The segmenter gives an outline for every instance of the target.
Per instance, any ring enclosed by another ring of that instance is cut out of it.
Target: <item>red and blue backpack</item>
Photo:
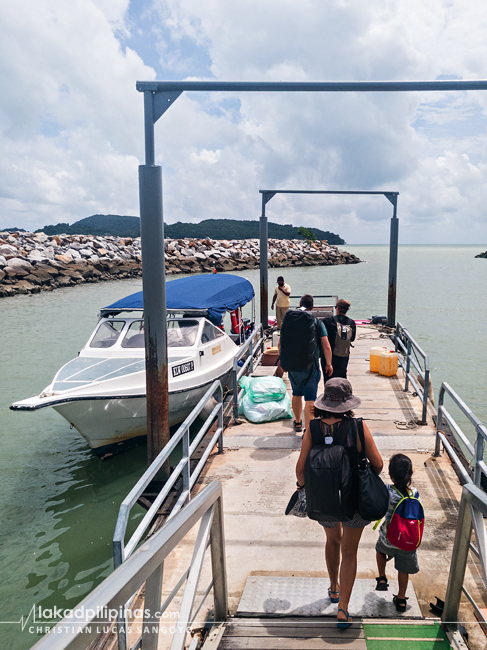
[[[388,541],[394,546],[405,551],[413,551],[418,548],[422,540],[424,525],[424,510],[419,498],[413,496],[412,490],[405,497],[395,486],[391,486],[398,492],[401,497],[393,512],[386,534]]]

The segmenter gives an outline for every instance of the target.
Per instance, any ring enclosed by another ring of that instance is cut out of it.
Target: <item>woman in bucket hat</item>
[[[358,546],[365,526],[371,523],[361,518],[357,511],[351,520],[340,523],[336,521],[328,521],[324,518],[319,522],[324,528],[326,536],[325,555],[330,583],[328,595],[332,603],[338,603],[337,626],[344,628],[351,626],[351,618],[348,613],[349,602],[356,575]],[[304,489],[304,472],[306,459],[312,447],[311,425],[316,432],[318,426],[327,444],[336,435],[341,422],[354,420],[353,409],[361,404],[361,399],[354,395],[349,380],[341,378],[328,379],[325,385],[325,392],[319,396],[314,403],[314,419],[304,434],[299,458],[296,466],[297,488]],[[365,454],[377,475],[382,470],[383,461],[367,425],[363,423],[365,446]],[[351,461],[352,473],[358,477],[358,461],[361,448],[360,440],[353,434],[355,428],[349,426],[344,445]]]

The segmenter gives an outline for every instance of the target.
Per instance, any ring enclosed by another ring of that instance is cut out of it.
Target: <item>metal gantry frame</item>
[[[487,90],[487,80],[441,80],[437,81],[293,82],[236,82],[214,81],[138,81],[136,87],[144,96],[145,146],[145,164],[139,166],[139,182],[144,304],[144,313],[146,344],[147,422],[148,432],[148,459],[150,464],[169,440],[167,336],[166,324],[165,268],[162,193],[162,168],[155,165],[155,150],[154,125],[183,92],[207,92],[211,91],[230,92],[386,92]],[[397,218],[392,221],[397,227]]]
[[[393,216],[391,220],[390,239],[388,307],[388,326],[393,328],[395,324],[398,244],[397,198],[400,192],[388,191],[353,191],[331,190],[277,190],[258,190],[262,195],[262,212],[260,220],[260,287],[261,323],[263,327],[268,327],[268,227],[265,205],[277,194],[335,195],[383,195],[393,204]]]

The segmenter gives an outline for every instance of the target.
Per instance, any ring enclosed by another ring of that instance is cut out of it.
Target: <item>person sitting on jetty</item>
[[[340,377],[346,378],[350,352],[351,344],[356,338],[356,326],[355,321],[346,316],[351,305],[347,300],[341,299],[336,302],[336,316],[324,318],[323,321],[328,333],[328,337],[332,351],[332,359],[333,373],[330,378]],[[324,371],[326,365],[326,361],[322,353],[321,358],[324,380],[326,382],[328,378]]]
[[[356,510],[360,454],[362,447],[357,431],[360,422],[354,421],[353,409],[360,405],[361,399],[353,395],[351,383],[342,377],[327,380],[324,394],[320,395],[314,403],[314,418],[304,433],[299,458],[296,466],[297,490],[305,489],[305,473],[306,459],[315,445],[329,445],[334,448],[344,447],[350,462],[351,477],[348,473],[350,484],[345,491],[339,491],[339,485],[336,478],[331,480],[332,486],[337,490],[335,495],[325,488],[326,496],[323,503],[323,489],[317,497],[322,501],[322,506],[315,516],[311,517],[309,507],[313,500],[313,492],[310,493],[311,481],[306,481],[306,498],[308,502],[308,515],[323,526],[326,534],[325,556],[330,584],[327,595],[332,603],[338,603],[337,626],[341,628],[348,628],[352,622],[348,611],[349,603],[356,575],[358,546],[365,526],[372,522],[362,519]],[[379,475],[383,466],[383,461],[368,427],[363,422],[363,429],[365,445],[365,455],[369,460],[373,470]],[[349,496],[348,510],[351,516],[341,518],[337,508],[344,507],[345,494]]]
[[[283,276],[279,276],[277,279],[277,283],[271,305],[271,309],[274,309],[274,305],[276,302],[276,317],[278,328],[281,329],[281,325],[284,317],[290,306],[290,301],[291,287],[284,282]]]
[[[321,375],[319,367],[320,349],[323,349],[326,361],[325,372],[330,376],[333,371],[331,360],[332,355],[325,326],[310,313],[313,309],[314,301],[312,295],[306,294],[301,297],[299,308],[287,311],[282,324],[279,345],[279,358],[282,369],[287,372],[292,388],[292,408],[294,415],[294,428],[296,432],[302,431],[302,424],[303,396],[305,401],[304,416],[306,429],[312,416],[313,403],[317,396],[318,386]]]

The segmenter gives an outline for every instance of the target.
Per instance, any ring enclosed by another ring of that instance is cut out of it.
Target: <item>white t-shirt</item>
[[[276,304],[277,307],[290,307],[290,301],[289,296],[286,296],[277,286],[275,289],[274,295],[277,297]],[[291,288],[288,284],[284,283],[282,289],[290,294],[291,292]]]

